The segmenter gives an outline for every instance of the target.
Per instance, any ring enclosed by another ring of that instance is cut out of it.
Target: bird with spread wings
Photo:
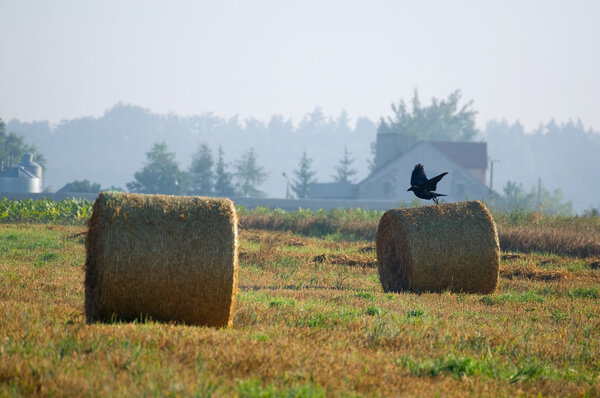
[[[419,198],[428,200],[432,200],[437,204],[439,204],[438,199],[439,196],[447,196],[447,195],[434,192],[437,188],[437,184],[448,172],[442,173],[430,179],[427,178],[422,164],[417,164],[412,172],[411,179],[411,187],[406,191],[412,191]]]

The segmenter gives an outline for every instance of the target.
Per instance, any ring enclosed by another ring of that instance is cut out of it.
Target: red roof
[[[488,160],[487,157],[487,143],[483,142],[428,142],[432,145],[446,156],[462,167],[468,169],[486,169]]]

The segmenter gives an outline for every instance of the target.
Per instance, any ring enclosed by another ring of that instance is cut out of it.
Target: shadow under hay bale
[[[500,252],[496,228],[493,219],[483,203],[478,201],[463,202],[388,210],[381,218],[378,229],[376,243],[379,277],[385,292],[413,291],[417,292],[450,290],[458,292],[479,293],[489,293],[495,290],[498,283]]]
[[[180,322],[190,324],[223,327],[231,326],[234,307],[238,268],[237,217],[233,204],[229,199],[114,193],[100,193],[95,202],[86,241],[85,309],[88,322],[143,319]]]

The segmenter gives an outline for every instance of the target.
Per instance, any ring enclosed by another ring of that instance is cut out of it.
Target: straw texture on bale
[[[397,292],[407,290],[416,292],[449,290],[458,292],[477,293],[490,293],[496,289],[498,282],[500,251],[495,223],[485,205],[479,201],[463,202],[389,210],[382,216],[378,228],[376,242],[379,277],[385,292]]]
[[[235,302],[238,266],[237,217],[233,204],[229,199],[116,193],[100,193],[94,204],[86,241],[85,310],[88,322],[142,319],[182,322],[188,324],[222,327],[231,326]]]

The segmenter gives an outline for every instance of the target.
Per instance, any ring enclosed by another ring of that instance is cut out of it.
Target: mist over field
[[[207,144],[215,157],[220,146],[230,167],[249,148],[255,149],[259,163],[268,174],[265,183],[258,187],[269,197],[285,198],[286,181],[281,173],[286,172],[292,179],[304,150],[312,160],[318,182],[331,182],[346,147],[354,160],[353,166],[358,172],[354,181],[359,182],[369,174],[369,161],[373,159],[371,144],[376,140],[377,122],[366,118],[351,120],[345,112],[335,116],[326,115],[319,107],[308,113],[298,122],[277,114],[267,121],[234,118],[226,119],[209,113],[194,116],[162,115],[137,106],[117,104],[99,118],[92,117],[63,121],[56,126],[46,122],[26,123],[11,119],[7,125],[8,131],[19,131],[43,153],[48,163],[44,184],[55,190],[74,180],[88,179],[106,188],[113,186],[124,187],[147,161],[146,154],[154,143],[164,141],[173,152],[182,168],[188,169],[193,154],[201,144]],[[578,212],[600,205],[600,184],[589,183],[597,180],[596,168],[592,167],[600,151],[600,134],[585,128],[581,121],[558,124],[553,121],[542,124],[534,131],[526,131],[520,123],[490,120],[477,139],[488,143],[488,157],[495,161],[493,189],[501,194],[508,181],[520,184],[526,192],[536,188],[540,178],[543,187],[550,191],[561,189],[565,200],[573,202],[573,209]],[[409,186],[409,175],[407,171],[406,181]],[[489,168],[486,180],[489,185]]]

